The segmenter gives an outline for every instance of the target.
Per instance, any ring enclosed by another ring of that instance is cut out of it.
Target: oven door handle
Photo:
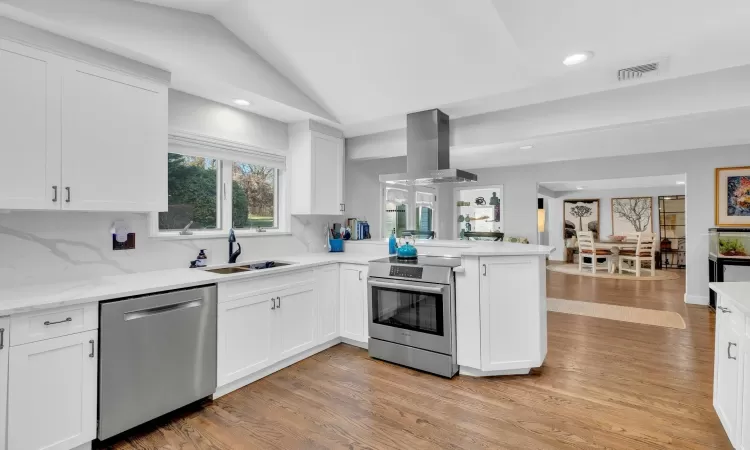
[[[392,283],[376,281],[368,280],[368,284],[373,287],[380,287],[384,288],[395,289],[418,292],[426,292],[431,293],[442,294],[445,288],[446,287],[441,287],[419,286],[396,283]]]

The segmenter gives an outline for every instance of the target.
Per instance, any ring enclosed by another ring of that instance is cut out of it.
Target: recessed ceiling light
[[[242,106],[249,106],[251,103],[249,101],[242,99],[236,99],[232,101],[237,105]]]
[[[590,59],[594,56],[593,52],[588,51],[584,52],[572,54],[566,57],[563,62],[566,66],[570,66],[579,64],[584,62]]]
[[[677,181],[676,184],[679,185],[685,185],[685,181]]]
[[[533,148],[533,145],[525,145],[520,147],[521,150],[528,150]]]
[[[583,190],[584,188],[584,186],[577,186],[576,189],[579,190]]]

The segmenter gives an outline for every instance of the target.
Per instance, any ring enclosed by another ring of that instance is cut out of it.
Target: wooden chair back
[[[636,254],[641,255],[648,254],[654,257],[656,249],[655,238],[655,233],[649,232],[641,232],[639,234],[638,243],[637,247]]]
[[[589,253],[595,254],[596,253],[594,237],[594,233],[590,231],[578,231],[577,234],[578,239],[579,253],[583,253],[585,249]]]

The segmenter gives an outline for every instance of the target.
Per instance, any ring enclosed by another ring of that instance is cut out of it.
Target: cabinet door
[[[737,447],[744,450],[750,450],[750,347],[747,343],[750,335],[746,332],[742,346],[742,354],[740,362],[742,368],[741,375],[741,382],[742,388],[738,391],[742,394],[740,400],[742,403],[740,410],[740,424],[737,431],[741,434],[738,438],[740,445]],[[717,355],[720,357],[726,357],[726,355]]]
[[[250,296],[218,304],[217,341],[218,345],[217,354],[217,384],[221,386],[246,376],[264,368],[274,363],[276,359],[272,343],[272,335],[276,296],[272,293],[264,293]]]
[[[167,210],[167,94],[161,86],[136,78],[82,64],[72,63],[64,73],[62,99],[62,153],[63,209],[93,211],[138,211],[142,212]]]
[[[60,209],[60,61],[52,55],[0,39],[0,159],[0,208],[17,209]]]
[[[315,291],[315,282],[307,282],[295,287],[286,289],[278,293],[276,315],[274,323],[279,352],[279,361],[314,347],[316,342],[317,314]]]
[[[367,296],[367,268],[364,266],[350,265],[341,265],[340,280],[341,336],[347,338],[361,342],[366,342],[369,336],[368,331]]]
[[[312,214],[340,215],[342,213],[343,197],[344,161],[343,139],[338,138],[315,132],[311,132],[312,150]]]
[[[7,434],[7,412],[8,390],[9,351],[9,328],[10,322],[9,317],[0,317],[0,450],[6,450]]]
[[[334,264],[315,270],[316,288],[316,294],[318,302],[318,317],[319,329],[317,342],[321,343],[329,341],[338,337],[339,333],[340,312],[339,303],[339,268],[337,264]]]
[[[489,257],[480,259],[480,317],[481,353],[482,371],[505,370],[526,367],[535,363],[540,356],[540,331],[538,327],[540,320],[540,283],[538,263],[533,257]]]
[[[84,332],[12,347],[9,356],[8,449],[34,449],[67,450],[91,441],[96,438],[97,364],[97,330]]]
[[[740,373],[741,355],[743,351],[740,334],[735,331],[730,325],[729,320],[721,322],[719,345],[716,349],[716,356],[718,367],[718,376],[716,381],[715,400],[715,407],[727,434],[730,440],[735,444],[737,436],[737,422],[740,402],[738,398],[739,394]]]

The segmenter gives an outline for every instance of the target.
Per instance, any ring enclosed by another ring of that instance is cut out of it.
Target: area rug
[[[642,270],[641,276],[637,277],[631,273],[625,273],[621,274],[617,273],[610,274],[605,270],[598,270],[595,274],[590,271],[590,267],[580,272],[577,264],[552,264],[547,266],[547,270],[566,274],[590,277],[613,279],[618,279],[634,281],[658,281],[671,280],[679,278],[679,273],[661,270],[657,270],[654,276],[651,277],[650,270],[646,269]]]
[[[627,322],[682,329],[687,328],[683,319],[677,312],[672,312],[639,308],[605,304],[561,299],[551,298],[547,298],[547,311],[579,315]]]

